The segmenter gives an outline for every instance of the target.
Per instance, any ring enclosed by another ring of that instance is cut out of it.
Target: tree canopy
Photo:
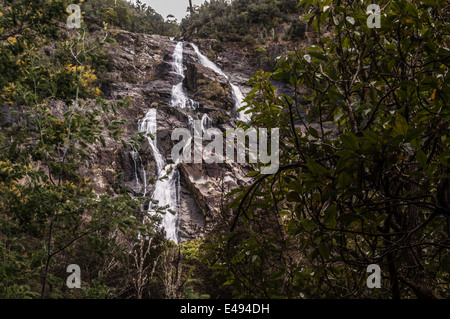
[[[146,217],[145,224],[140,198],[132,198],[128,193],[108,194],[96,194],[90,180],[81,172],[91,146],[104,145],[107,138],[128,146],[134,142],[122,134],[123,120],[116,110],[128,106],[127,99],[110,103],[103,99],[97,75],[101,73],[102,44],[114,41],[109,38],[107,28],[94,35],[89,33],[86,26],[72,31],[60,26],[67,18],[66,1],[14,0],[0,3],[0,124],[0,255],[0,298],[51,298],[72,297],[103,298],[133,293],[133,278],[143,263],[132,264],[134,253],[150,249],[151,241],[139,240],[138,235],[151,237],[156,243],[158,217]],[[79,264],[92,271],[84,271],[83,290],[75,292],[64,289],[67,264]]]
[[[449,14],[447,1],[415,0],[378,1],[381,11],[381,28],[371,28],[366,10],[371,1],[304,1],[300,2],[306,9],[303,19],[315,28],[318,43],[280,59],[274,72],[259,72],[248,82],[254,87],[246,99],[248,111],[252,113],[251,126],[280,128],[280,170],[274,175],[260,175],[258,167],[249,175],[254,179],[250,186],[230,193],[235,197],[230,212],[231,218],[217,228],[223,231],[211,241],[209,258],[214,261],[213,268],[226,277],[226,285],[233,287],[235,296],[263,298],[361,298],[367,297],[390,298],[448,298],[449,273],[450,188],[449,107]],[[375,263],[381,267],[381,289],[370,289],[366,286],[367,266]],[[273,84],[275,80],[289,83],[292,92],[287,95],[279,93]]]
[[[186,36],[238,41],[250,46],[254,37],[287,22],[290,37],[300,39],[309,25],[314,44],[281,54],[273,71],[259,71],[247,82],[252,88],[245,99],[244,109],[251,114],[251,121],[238,126],[280,129],[280,166],[276,174],[264,175],[257,163],[248,175],[251,184],[228,192],[229,206],[225,205],[206,238],[175,245],[164,240],[158,229],[160,218],[143,210],[145,198],[135,197],[117,187],[115,194],[97,194],[91,181],[82,174],[90,148],[103,146],[109,141],[128,148],[137,147],[142,136],[124,136],[120,109],[129,107],[129,100],[106,101],[101,90],[102,74],[110,68],[105,43],[115,43],[109,35],[115,29],[175,36],[181,31],[176,23],[167,21],[140,1],[133,5],[124,0],[72,1],[83,6],[81,29],[65,28],[68,0],[12,0],[0,2],[0,256],[0,298],[90,298],[197,297],[224,296],[246,298],[449,298],[450,228],[450,110],[449,106],[450,20],[448,0],[379,0],[380,27],[367,22],[375,12],[367,10],[372,1],[290,0],[215,0],[194,9],[190,17],[182,21],[181,29]],[[64,288],[67,264],[84,264],[83,289],[75,291]],[[381,288],[371,289],[366,285],[367,267],[374,264],[381,268]],[[279,82],[290,90],[277,90]]]

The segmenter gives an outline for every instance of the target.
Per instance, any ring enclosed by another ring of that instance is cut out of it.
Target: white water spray
[[[186,107],[194,109],[198,107],[198,103],[189,98],[188,97],[183,87],[183,81],[185,77],[184,75],[183,58],[183,41],[179,41],[176,46],[173,55],[173,71],[175,72],[178,83],[172,87],[171,100],[170,105],[175,107],[186,108]]]
[[[166,164],[165,158],[158,149],[156,140],[157,126],[157,110],[153,108],[148,110],[147,114],[139,123],[138,130],[150,134],[153,138],[147,137],[155,160],[158,178],[152,196],[153,200],[157,201],[158,207],[166,207],[176,213],[167,212],[164,216],[162,221],[162,225],[166,232],[167,239],[171,240],[178,244],[178,210],[180,206],[180,174],[177,168],[178,163],[172,164]],[[197,109],[198,103],[189,98],[183,86],[183,81],[185,77],[183,63],[183,42],[179,41],[175,47],[173,55],[173,69],[176,79],[175,83],[172,88],[170,104],[173,107]],[[236,110],[242,107],[244,97],[238,86],[233,84],[222,70],[199,51],[198,47],[191,43],[199,59],[200,63],[226,78],[230,85]],[[211,127],[212,122],[208,115],[204,114],[201,120],[201,127],[196,129],[201,131],[196,134],[201,134]],[[192,116],[188,115],[188,126],[192,131],[196,130]],[[249,115],[241,111],[238,114],[240,120],[245,121],[249,121]],[[149,209],[149,213],[155,213],[155,205],[150,204]],[[144,169],[144,184],[146,179]],[[133,160],[135,160],[135,154],[133,153]],[[146,185],[144,185],[144,193],[146,189]],[[137,173],[135,173],[137,180]]]
[[[202,117],[201,124],[202,132],[204,133],[207,129],[211,128],[212,124],[212,122],[209,116],[205,113]]]
[[[240,109],[243,105],[243,101],[244,97],[239,87],[231,82],[228,76],[213,62],[200,52],[199,48],[194,44],[190,43],[198,57],[199,61],[202,65],[211,69],[218,74],[221,75],[227,79],[231,87],[233,99],[234,100],[235,110]],[[238,116],[239,120],[247,122],[250,120],[250,114],[245,114],[244,111],[239,111]]]
[[[145,117],[139,124],[139,131],[152,134],[151,135],[155,138],[147,137],[153,153],[156,165],[158,178],[155,185],[154,191],[152,195],[153,200],[158,201],[157,205],[161,207],[166,207],[176,213],[166,212],[163,217],[162,225],[166,232],[167,239],[172,240],[178,244],[177,218],[177,211],[179,206],[180,198],[179,190],[180,184],[179,172],[174,165],[166,165],[164,158],[157,148],[156,134],[157,132],[157,109],[149,109]],[[150,204],[149,209],[149,213],[155,213],[155,208],[153,204]]]

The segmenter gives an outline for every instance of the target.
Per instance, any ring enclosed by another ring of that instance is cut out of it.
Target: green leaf
[[[254,177],[260,174],[259,173],[258,171],[252,171],[250,172],[245,176],[248,177]]]
[[[326,56],[321,52],[309,52],[309,56],[310,55],[316,58],[317,59],[321,60],[326,62],[328,60]]]
[[[304,16],[300,19],[303,21],[307,21],[311,19],[311,18],[315,16],[315,14],[313,13],[310,13],[303,15]]]
[[[336,208],[333,204],[333,206],[329,206],[325,211],[325,223],[329,228],[333,228],[333,230],[336,226]]]
[[[104,40],[107,42],[112,44],[117,42],[115,40],[115,39],[108,37]]]
[[[302,227],[306,230],[314,230],[317,226],[314,222],[308,219],[303,219],[301,223]]]
[[[328,259],[330,254],[331,250],[329,246],[323,243],[320,243],[319,246],[319,252],[323,259],[324,258],[326,260]]]
[[[351,150],[358,150],[359,148],[358,138],[352,133],[350,132],[346,134],[341,136],[341,140],[343,143],[343,148]]]
[[[325,167],[315,162],[312,159],[308,158],[307,161],[307,167],[309,168],[313,175],[318,176],[322,176],[327,175],[328,171]]]
[[[338,179],[337,181],[339,186],[344,187],[351,183],[352,179],[350,175],[344,171],[343,172],[339,174]]]
[[[286,198],[288,201],[293,202],[300,202],[301,200],[301,199],[298,193],[296,192],[289,192]]]
[[[397,134],[405,136],[408,131],[408,124],[406,120],[402,115],[397,112],[396,114],[395,121],[395,128],[394,130]]]
[[[422,168],[425,168],[426,166],[427,160],[424,152],[420,149],[419,149],[416,154],[416,158]]]
[[[319,138],[319,134],[316,129],[312,128],[314,127],[309,127],[309,129],[308,130],[311,135],[316,138]]]

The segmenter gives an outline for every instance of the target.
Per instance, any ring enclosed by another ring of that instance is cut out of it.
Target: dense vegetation
[[[376,1],[382,9],[381,28],[368,28],[366,9],[370,1],[304,1],[308,13],[304,16],[318,33],[317,44],[304,50],[299,50],[281,59],[273,73],[257,72],[250,82],[254,89],[247,95],[248,110],[253,113],[250,125],[280,129],[280,169],[274,175],[260,175],[258,167],[251,175],[255,179],[250,187],[232,192],[236,199],[231,203],[230,218],[217,228],[221,234],[210,239],[208,259],[215,261],[213,267],[227,278],[226,284],[232,286],[236,297],[279,298],[357,298],[366,297],[389,298],[449,298],[450,168],[450,149],[449,145],[450,109],[448,103],[450,95],[449,69],[450,59],[450,14],[448,1],[419,0]],[[370,263],[381,266],[381,289],[370,289],[366,287],[367,267]],[[273,85],[273,79],[290,83],[292,91],[289,95],[279,94]]]
[[[251,47],[276,39],[280,29],[285,40],[302,38],[306,23],[315,29],[316,44],[306,49],[300,47],[279,59],[272,72],[260,71],[248,82],[253,88],[245,100],[252,115],[250,126],[280,129],[280,169],[274,175],[259,175],[260,166],[248,175],[254,180],[249,186],[228,193],[229,202],[207,238],[175,245],[166,241],[158,229],[159,219],[144,214],[143,201],[119,190],[114,194],[96,194],[90,181],[81,174],[88,148],[111,141],[136,146],[139,136],[123,136],[120,109],[128,106],[127,99],[112,104],[103,99],[101,88],[102,74],[110,68],[104,42],[115,42],[108,36],[114,29],[177,36],[180,28],[140,2],[134,5],[122,0],[69,1],[83,5],[82,29],[69,30],[65,27],[67,0],[9,0],[0,2],[0,298],[183,298],[231,297],[264,298],[449,298],[450,168],[449,110],[450,16],[448,0],[376,1],[382,9],[381,28],[368,28],[366,8],[372,1],[303,0],[298,7],[298,0],[216,0],[195,9],[191,16],[183,20],[180,27],[186,37],[215,38],[224,44],[237,41]],[[67,264],[83,265],[82,289],[69,290],[65,284]],[[378,264],[382,271],[381,289],[368,289],[365,283],[368,264]],[[282,81],[292,89],[289,95],[279,93],[273,83]]]
[[[192,14],[181,22],[181,27],[184,34],[201,38],[207,38],[216,39],[222,41],[243,41],[251,45],[258,41],[263,43],[268,39],[274,39],[278,38],[278,30],[284,22],[291,27],[281,36],[292,37],[300,37],[304,34],[305,28],[305,24],[300,22],[298,18],[301,9],[297,7],[298,0],[237,0],[233,1],[221,0],[212,0],[199,7],[195,7]]]
[[[111,28],[122,27],[129,30],[155,32],[168,26],[150,8],[134,7],[123,1],[89,1],[81,5],[86,9],[81,29],[70,30],[65,27],[67,0],[14,0],[0,3],[0,127],[0,298],[50,298],[173,297],[173,287],[179,287],[178,278],[172,279],[171,261],[179,256],[180,250],[166,242],[158,230],[159,218],[145,216],[141,198],[131,198],[127,192],[112,195],[95,193],[90,180],[81,174],[89,147],[104,144],[107,139],[129,145],[140,137],[123,136],[119,110],[128,106],[127,99],[112,104],[104,101],[100,87],[102,73],[109,68],[108,55],[103,48],[104,43],[113,41],[109,36]],[[64,282],[68,276],[66,268],[70,263],[82,266],[82,289],[69,290]],[[103,13],[107,24],[99,23]],[[155,271],[155,259],[162,266]],[[151,278],[143,275],[153,269]],[[141,18],[144,23],[137,24]],[[132,19],[135,23],[126,23]]]
[[[142,33],[157,34],[169,36],[176,36],[179,32],[179,27],[174,20],[166,20],[152,8],[140,0],[129,2],[125,0],[87,0],[79,2],[83,4],[83,18],[89,30],[103,29],[103,22],[120,29],[138,33]],[[70,3],[77,3],[77,1],[73,1]]]

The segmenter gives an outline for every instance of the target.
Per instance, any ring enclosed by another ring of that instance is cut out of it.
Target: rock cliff
[[[160,152],[169,164],[171,160],[171,149],[178,141],[171,141],[172,131],[176,128],[184,128],[191,129],[188,124],[193,120],[201,120],[206,113],[210,120],[209,125],[223,131],[236,125],[236,115],[230,82],[240,87],[243,92],[250,90],[245,84],[255,70],[251,68],[244,53],[225,49],[217,59],[218,66],[222,68],[228,79],[200,63],[197,55],[189,43],[184,43],[183,61],[184,73],[183,87],[188,97],[196,102],[194,108],[182,108],[171,106],[172,89],[178,78],[173,70],[173,52],[178,41],[164,36],[138,34],[122,31],[113,36],[117,43],[108,46],[113,70],[105,74],[103,91],[107,100],[115,101],[128,97],[131,103],[130,107],[122,108],[119,112],[126,120],[125,134],[131,136],[137,133],[138,125],[149,109],[156,109],[157,126],[156,143]],[[177,208],[179,241],[183,241],[203,236],[211,222],[220,212],[220,208],[225,202],[226,192],[246,182],[245,176],[248,166],[232,163],[202,163],[180,163],[177,167],[180,174],[180,200]],[[119,191],[126,191],[136,195],[152,196],[154,184],[149,182],[157,178],[154,155],[148,142],[144,142],[138,152],[106,138],[106,147],[92,147],[89,159],[86,163],[86,172],[95,183],[96,191],[113,193]],[[204,55],[211,49],[211,41],[203,40],[197,43]],[[143,185],[147,185],[147,189],[143,190]]]

